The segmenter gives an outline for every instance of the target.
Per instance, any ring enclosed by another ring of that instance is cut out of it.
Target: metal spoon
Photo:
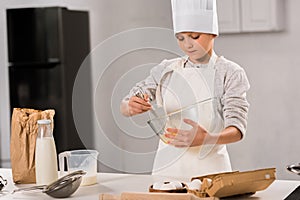
[[[74,193],[78,188],[80,185],[82,180],[82,176],[86,174],[87,173],[81,170],[79,170],[71,173],[67,175],[62,177],[56,181],[48,185],[43,185],[17,189],[12,192],[13,193],[21,191],[27,191],[36,190],[38,189],[50,196],[56,198],[63,198],[68,197]]]

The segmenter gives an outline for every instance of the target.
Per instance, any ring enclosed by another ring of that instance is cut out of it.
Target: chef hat
[[[172,4],[172,8],[173,26],[175,33],[184,32],[195,32],[208,33],[218,35],[218,20],[217,15],[216,0],[171,0]]]

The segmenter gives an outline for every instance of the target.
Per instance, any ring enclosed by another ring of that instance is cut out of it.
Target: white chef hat
[[[208,33],[218,35],[218,20],[217,15],[216,0],[171,0],[172,4],[172,8],[173,26],[175,33],[184,32],[195,32]]]

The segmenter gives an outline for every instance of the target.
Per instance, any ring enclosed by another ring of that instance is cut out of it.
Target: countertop
[[[94,185],[88,186],[81,186],[72,196],[66,199],[88,199],[88,200],[92,199],[99,200],[99,194],[102,193],[119,194],[123,192],[147,192],[149,186],[158,181],[167,181],[178,180],[184,182],[189,182],[189,179],[176,179],[167,177],[147,175],[119,174],[113,173],[98,173],[97,176],[98,183]],[[250,199],[255,200],[259,199],[270,200],[282,200],[292,192],[296,187],[300,185],[300,181],[276,180],[264,191],[260,191],[253,195],[248,197],[238,197],[233,199]],[[0,169],[0,174],[3,178],[7,179],[8,183],[0,194],[0,199],[40,199],[38,200],[47,199],[54,199],[39,191],[22,192],[11,194],[12,191],[17,188],[24,187],[32,186],[34,184],[19,185],[15,185],[12,180],[11,169],[4,169]]]

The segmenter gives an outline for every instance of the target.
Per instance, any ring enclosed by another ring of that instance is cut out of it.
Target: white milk
[[[36,183],[39,185],[49,184],[58,179],[58,174],[56,152],[55,144],[54,139],[53,137],[45,137],[41,138],[37,138],[36,145],[35,159],[36,173]]]
[[[72,172],[81,169],[87,172],[82,178],[81,186],[85,186],[90,185],[97,184],[97,171],[96,160],[92,159],[85,159],[86,162],[79,166],[81,167],[77,168],[69,168],[70,172]]]

